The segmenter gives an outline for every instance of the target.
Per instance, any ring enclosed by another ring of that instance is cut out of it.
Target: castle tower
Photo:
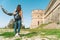
[[[32,18],[31,22],[30,29],[35,28],[36,28],[43,23],[43,15],[44,11],[42,10],[33,10],[32,13]]]

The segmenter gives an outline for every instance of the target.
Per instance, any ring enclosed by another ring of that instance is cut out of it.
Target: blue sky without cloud
[[[38,11],[40,9],[45,10],[48,5],[50,1],[51,0],[0,0],[0,5],[1,5],[9,12],[13,12],[19,3],[20,4],[21,4],[22,9],[23,13],[23,20],[24,18],[23,22],[26,27],[29,27],[31,23],[31,19],[32,11],[33,10],[37,9]],[[9,16],[3,13],[0,7],[0,27],[2,27],[6,26],[13,17],[14,16]]]

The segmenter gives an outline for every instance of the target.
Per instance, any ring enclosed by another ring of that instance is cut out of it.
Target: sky
[[[18,4],[20,4],[22,9],[23,15],[23,23],[27,29],[31,24],[32,14],[32,10],[41,10],[39,9],[44,10],[45,10],[48,5],[50,1],[51,0],[0,0],[0,5],[4,6],[2,7],[4,8],[9,12],[14,12],[14,11],[16,8]],[[9,21],[14,18],[13,16],[9,16],[3,13],[3,12],[0,7],[0,28],[2,28],[6,26],[7,24],[8,26]]]

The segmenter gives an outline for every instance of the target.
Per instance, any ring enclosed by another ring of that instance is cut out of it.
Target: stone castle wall
[[[45,11],[39,10],[33,10],[32,13],[32,20],[30,28],[36,28],[40,25],[44,23],[55,22],[56,23],[60,22],[60,0],[51,0],[48,6]],[[39,13],[39,11],[40,11],[40,12]],[[38,23],[38,21],[39,21],[39,22]],[[38,26],[38,24],[39,24],[39,25]]]
[[[46,12],[44,13],[46,13],[44,17],[45,20],[44,21],[45,23],[52,22],[58,22],[60,19],[59,15],[60,17],[60,0],[55,0],[57,1],[53,0],[54,3],[54,1],[56,2],[52,5],[51,3],[52,7]]]

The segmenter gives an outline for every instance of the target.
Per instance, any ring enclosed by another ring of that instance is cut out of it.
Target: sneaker
[[[15,36],[16,37],[20,37],[20,36],[17,32]]]

